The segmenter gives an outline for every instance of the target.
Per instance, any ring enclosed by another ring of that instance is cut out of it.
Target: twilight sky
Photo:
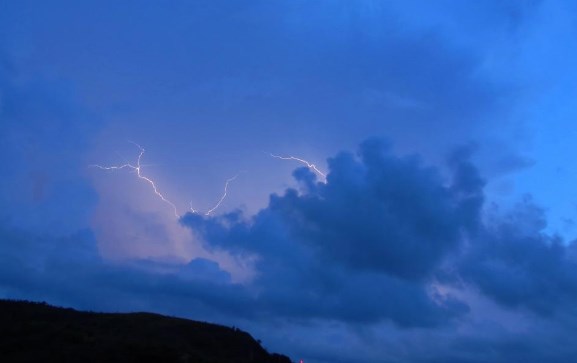
[[[261,339],[265,347],[311,363],[368,362],[577,362],[574,334],[577,328],[577,166],[573,166],[577,132],[577,5],[571,0],[468,1],[448,0],[196,0],[146,1],[2,0],[0,12],[0,296],[102,311],[150,311],[237,326]],[[327,177],[295,160],[283,160],[270,155],[307,159]],[[129,165],[108,171],[102,167]]]

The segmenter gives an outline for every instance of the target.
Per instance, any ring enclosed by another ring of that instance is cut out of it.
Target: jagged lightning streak
[[[224,192],[222,196],[215,206],[206,212],[205,215],[208,216],[220,206],[227,196],[229,183],[230,183],[236,179],[242,172],[239,173],[233,177],[226,180],[224,188]],[[197,212],[192,209],[192,206],[191,209],[193,212]]]
[[[130,169],[136,172],[137,177],[145,181],[151,185],[154,192],[163,202],[171,206],[174,212],[174,214],[177,218],[181,218],[174,203],[165,198],[165,196],[161,193],[153,180],[146,176],[142,175],[142,169],[141,160],[146,150],[138,144],[134,142],[130,141],[134,145],[139,148],[140,152],[137,161],[136,166],[129,163],[120,165],[106,166],[97,165],[97,164],[90,165],[90,167],[94,167],[103,170],[115,170]]]
[[[292,156],[281,156],[270,153],[269,154],[271,157],[283,160],[292,160],[297,161],[304,164],[310,169],[322,177],[324,183],[325,181],[326,183],[326,174],[319,170],[316,166],[316,165],[309,162],[303,159]]]

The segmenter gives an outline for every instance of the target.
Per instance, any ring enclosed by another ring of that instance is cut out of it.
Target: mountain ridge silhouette
[[[290,359],[284,355],[267,352],[250,334],[239,329],[208,323],[144,312],[124,313],[105,313],[81,311],[69,308],[56,307],[45,303],[16,300],[0,300],[0,355],[2,362],[91,362],[129,363],[133,362],[200,363],[292,363]]]

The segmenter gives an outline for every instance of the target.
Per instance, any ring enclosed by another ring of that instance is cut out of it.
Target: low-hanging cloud
[[[495,218],[473,242],[460,261],[460,272],[465,281],[475,284],[485,294],[504,306],[511,308],[524,308],[537,314],[546,316],[558,313],[566,313],[568,309],[573,310],[577,297],[577,261],[575,252],[577,248],[575,242],[566,243],[560,236],[550,235],[543,231],[547,224],[544,211],[527,198],[520,203],[511,211],[500,217]]]

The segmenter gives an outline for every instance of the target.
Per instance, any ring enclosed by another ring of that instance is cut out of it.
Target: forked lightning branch
[[[155,181],[148,176],[144,175],[141,162],[146,150],[136,142],[129,142],[136,146],[140,151],[135,164],[129,163],[106,166],[95,164],[90,165],[90,167],[96,168],[107,171],[115,171],[128,170],[134,172],[137,178],[149,184],[153,193],[163,202],[171,208],[176,218],[180,218],[181,216],[176,205],[165,196],[160,190]],[[326,182],[326,174],[322,172],[313,164],[303,159],[292,156],[281,156],[269,153],[271,157],[283,160],[293,160],[304,164],[310,169],[321,177],[322,177],[322,182]],[[204,213],[205,216],[209,216],[215,212],[222,204],[228,195],[229,184],[238,178],[239,173],[233,177],[226,180],[223,193],[221,197],[215,205]],[[191,201],[190,206],[190,211],[193,213],[198,213],[197,209],[194,209]]]

